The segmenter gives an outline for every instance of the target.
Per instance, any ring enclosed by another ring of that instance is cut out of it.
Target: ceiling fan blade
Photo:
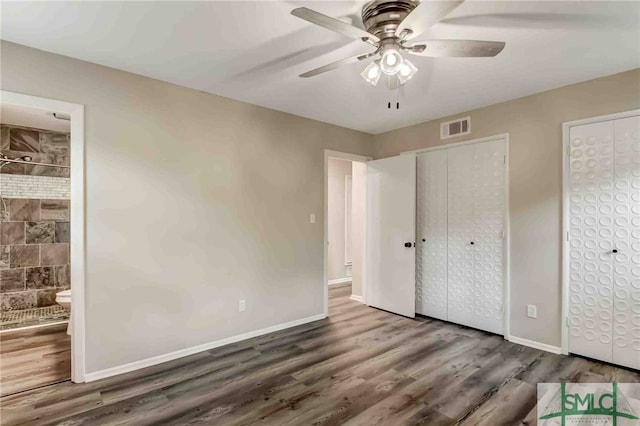
[[[414,10],[409,13],[396,29],[395,35],[406,40],[410,39],[421,34],[443,18],[453,10],[462,4],[465,0],[433,1],[423,0]],[[407,34],[406,30],[411,30]]]
[[[348,64],[359,62],[368,58],[372,56],[376,55],[376,51],[371,53],[365,54],[355,56],[337,61],[331,63],[323,66],[304,73],[299,76],[305,78],[312,77]]]
[[[405,48],[406,52],[413,55],[429,57],[493,57],[499,54],[505,46],[505,42],[470,40],[430,40],[428,41],[418,42]]]
[[[356,39],[368,39],[377,42],[380,40],[378,37],[363,30],[334,18],[328,16],[304,7],[300,7],[291,11],[291,14],[299,18],[328,29]]]

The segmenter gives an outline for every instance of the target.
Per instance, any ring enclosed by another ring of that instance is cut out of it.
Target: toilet
[[[67,329],[67,334],[71,336],[71,290],[69,289],[56,293],[56,302],[64,308],[70,315],[70,317]]]

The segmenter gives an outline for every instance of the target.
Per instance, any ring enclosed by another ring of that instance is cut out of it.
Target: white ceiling
[[[359,11],[364,2],[303,1],[97,2],[2,2],[1,37],[6,40],[174,83],[282,111],[374,134],[566,85],[640,67],[640,2],[479,1],[468,0],[416,41],[434,38],[462,38],[507,41],[506,49],[496,58],[411,58],[420,71],[400,92],[392,92],[367,85],[359,75],[366,64],[354,64],[310,79],[300,79],[298,74],[333,61],[372,50],[370,46],[312,25],[290,15],[290,9],[303,5],[332,16],[350,20],[360,27]],[[401,109],[387,110],[387,103],[399,97]]]
[[[70,132],[70,121],[55,118],[52,111],[43,110],[10,104],[0,104],[0,123],[33,128],[63,132]]]

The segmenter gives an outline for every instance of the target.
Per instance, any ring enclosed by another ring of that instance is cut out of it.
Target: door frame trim
[[[621,112],[571,121],[563,122],[562,127],[562,231],[561,235],[562,241],[562,265],[561,288],[561,353],[565,355],[569,355],[568,315],[569,311],[569,218],[569,173],[570,169],[569,164],[569,152],[568,147],[571,127],[633,117],[640,116],[640,109]]]
[[[342,152],[333,150],[324,149],[324,174],[323,225],[323,295],[324,315],[328,316],[328,265],[328,167],[330,158],[351,161],[361,162],[365,163],[373,159],[372,157]],[[366,295],[366,276],[362,284],[362,300],[366,302],[365,293]],[[363,264],[363,271],[365,269]],[[365,261],[363,256],[363,262]]]
[[[85,282],[86,278],[85,263],[86,254],[85,247],[85,160],[84,105],[46,98],[0,90],[0,98],[2,103],[70,114],[70,184],[71,188],[70,213],[70,226],[72,238],[70,244],[70,260],[71,290],[72,294],[71,307],[74,319],[70,321],[71,333],[71,380],[76,383],[85,382],[85,340],[86,336],[85,321]]]
[[[504,140],[505,163],[504,174],[504,194],[505,198],[504,209],[504,251],[503,258],[504,264],[503,277],[504,281],[503,308],[503,334],[505,339],[511,341],[512,338],[510,325],[511,319],[511,240],[510,213],[510,191],[509,189],[510,177],[509,161],[510,157],[510,133],[503,133],[496,135],[468,140],[454,143],[445,143],[440,145],[409,151],[401,152],[401,155],[411,154],[416,156],[422,153],[433,151],[453,148],[468,145],[498,140]]]

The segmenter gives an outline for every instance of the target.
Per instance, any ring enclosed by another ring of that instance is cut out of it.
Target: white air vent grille
[[[471,132],[470,117],[466,117],[442,123],[441,124],[441,139],[445,139],[462,135],[470,134]]]

